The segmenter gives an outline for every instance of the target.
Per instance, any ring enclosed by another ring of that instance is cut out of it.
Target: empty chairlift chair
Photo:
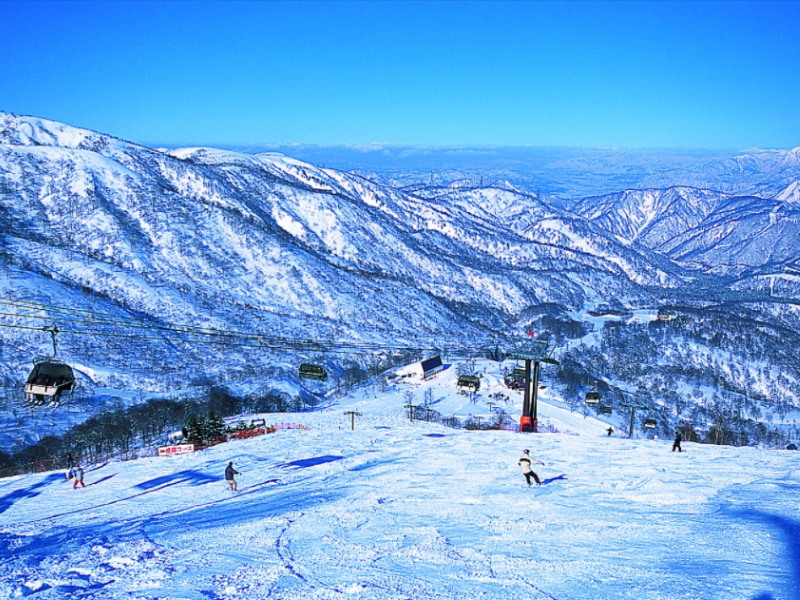
[[[472,393],[477,392],[480,388],[480,378],[477,376],[465,375],[461,375],[458,379],[457,385],[457,389],[462,392],[467,393]]]
[[[656,428],[657,424],[656,420],[652,418],[646,418],[644,422],[644,427],[648,429],[652,429]]]
[[[323,366],[316,364],[304,363],[299,366],[299,377],[319,381],[326,381],[328,377],[327,373]]]
[[[588,391],[585,396],[585,405],[599,405],[601,398],[600,392],[595,391]]]
[[[75,376],[71,367],[66,363],[53,359],[35,359],[33,368],[25,384],[25,390],[26,402],[35,405],[42,405],[59,401],[62,397],[71,393],[75,385]]]
[[[599,405],[598,408],[598,412],[601,414],[612,414],[612,407],[605,405]]]

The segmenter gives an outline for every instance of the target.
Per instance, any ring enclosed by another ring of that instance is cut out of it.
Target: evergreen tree
[[[206,425],[204,416],[199,417],[193,414],[189,417],[186,429],[187,430],[187,434],[186,438],[189,443],[198,444],[203,444]]]
[[[207,440],[212,441],[224,435],[226,430],[226,426],[224,420],[213,411],[212,410],[206,422],[207,428]]]

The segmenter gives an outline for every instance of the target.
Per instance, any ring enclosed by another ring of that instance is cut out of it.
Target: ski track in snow
[[[517,434],[506,432],[453,430],[403,419],[404,387],[398,386],[381,398],[366,389],[324,411],[290,416],[310,427],[224,444],[195,454],[108,464],[86,474],[87,489],[74,490],[61,473],[28,475],[0,481],[0,600],[15,598],[257,599],[304,600],[352,599],[389,600],[419,599],[644,600],[800,600],[800,535],[797,452],[684,444],[684,453],[672,453],[670,441],[605,437],[605,423],[543,403],[540,414],[571,434]],[[528,488],[515,462],[524,447],[547,465],[535,467],[545,486]],[[239,493],[230,493],[221,475],[229,459],[241,472]],[[428,386],[451,386],[456,375],[446,370],[432,382],[408,381],[420,393]],[[445,394],[438,403],[468,411],[474,407]],[[343,411],[350,407],[361,411],[353,432]],[[280,422],[287,415],[265,415]]]

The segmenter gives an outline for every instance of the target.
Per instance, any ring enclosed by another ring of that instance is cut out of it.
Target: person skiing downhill
[[[230,491],[237,491],[237,483],[234,477],[235,475],[239,475],[240,473],[234,469],[232,461],[231,460],[225,470],[225,478],[229,485]]]
[[[531,477],[536,482],[537,486],[542,485],[537,474],[531,470],[531,465],[534,463],[545,466],[545,463],[531,457],[528,449],[525,449],[518,462],[522,473],[525,477],[528,486],[531,486]]]
[[[75,469],[74,476],[75,480],[73,484],[73,489],[76,489],[80,483],[80,486],[85,488],[84,479],[84,472],[82,467],[79,464]]]
[[[676,449],[680,452],[682,452],[681,444],[682,440],[682,435],[681,437],[680,432],[676,432],[676,434],[672,449],[673,453]]]

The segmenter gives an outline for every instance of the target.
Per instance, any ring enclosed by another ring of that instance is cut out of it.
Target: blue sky
[[[800,2],[212,2],[0,2],[0,110],[45,117],[110,133],[142,143],[190,144],[381,143],[431,145],[494,145],[737,148],[759,147],[782,148],[800,146]]]

